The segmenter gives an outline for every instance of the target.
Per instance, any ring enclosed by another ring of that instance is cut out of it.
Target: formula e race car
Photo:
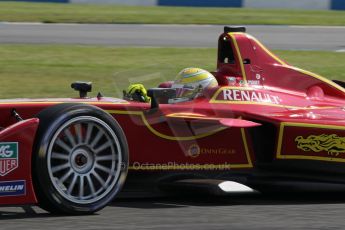
[[[206,96],[192,100],[168,103],[177,96],[173,88],[149,88],[150,103],[98,96],[94,98],[86,97],[92,84],[83,82],[75,82],[72,87],[80,93],[79,98],[0,100],[0,205],[37,204],[44,209],[54,213],[87,214],[95,212],[104,207],[118,195],[154,194],[186,191],[197,192],[205,191],[217,194],[228,194],[240,192],[264,192],[296,185],[307,190],[311,187],[322,190],[327,185],[345,185],[345,82],[332,81],[310,72],[292,66],[274,55],[257,40],[246,33],[243,27],[225,27],[218,40],[218,51],[217,70],[212,73],[217,79],[219,86],[209,90]]]

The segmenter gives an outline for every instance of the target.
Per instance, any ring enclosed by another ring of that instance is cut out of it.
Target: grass
[[[259,24],[282,25],[345,25],[345,11],[335,11],[295,10],[286,10],[282,9],[278,10],[271,10],[239,8],[222,8],[172,7],[140,6],[93,5],[83,4],[65,4],[43,3],[8,2],[0,0],[0,21],[23,22],[74,23],[133,23],[166,24],[225,24],[229,25],[234,24]]]
[[[96,46],[47,45],[46,45],[0,45],[0,79],[1,85],[0,98],[45,97],[69,97],[78,95],[70,87],[70,83],[77,80],[92,81],[94,88],[91,95],[95,96],[99,90],[106,96],[121,96],[121,92],[131,83],[142,82],[148,87],[156,86],[158,82],[172,80],[181,69],[191,66],[200,67],[212,71],[216,66],[216,49],[210,48],[201,49],[197,48],[123,48]],[[345,79],[343,64],[345,59],[345,53],[313,51],[278,51],[277,54],[290,63],[333,79]]]

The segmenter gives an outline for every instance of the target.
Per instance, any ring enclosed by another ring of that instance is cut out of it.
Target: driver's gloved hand
[[[124,99],[137,101],[144,102],[150,102],[150,97],[147,96],[147,91],[143,85],[141,84],[131,84],[127,89],[127,91],[124,91]]]

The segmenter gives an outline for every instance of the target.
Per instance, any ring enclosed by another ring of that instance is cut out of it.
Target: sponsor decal
[[[198,145],[194,144],[190,146],[188,150],[188,156],[193,157],[198,157],[200,154],[200,147]]]
[[[248,83],[244,80],[240,80],[239,83],[242,87],[243,86],[247,84]]]
[[[201,147],[195,144],[194,144],[190,146],[187,153],[188,153],[188,156],[195,158],[202,154],[204,155],[208,154],[217,155],[234,154],[236,153],[235,149],[221,148],[223,147],[217,148],[215,148]]]
[[[0,142],[0,176],[4,176],[18,167],[18,142]]]
[[[240,80],[239,79],[238,84],[242,86],[249,85],[261,85],[261,80],[260,82],[261,76],[259,75],[257,75],[255,80]],[[228,84],[228,85],[232,85],[233,86],[237,84],[237,79],[236,77],[228,76],[230,77],[226,77]]]
[[[259,80],[249,80],[247,81],[249,85],[260,85],[261,84]]]
[[[328,155],[333,155],[337,156],[342,153],[345,153],[345,137],[340,137],[336,134],[332,134],[328,135],[327,134],[324,134],[320,135],[309,135],[309,136],[305,138],[302,136],[298,136],[294,139],[297,144],[297,148],[307,152],[309,151],[316,152],[320,152],[324,151],[328,153]]]
[[[261,81],[260,80],[261,76],[259,74],[259,78],[257,78],[258,76],[255,77],[258,79],[254,80],[241,80],[239,81],[239,85],[244,86],[249,85],[253,85],[258,86],[256,85],[261,85]]]
[[[25,183],[25,181],[23,180],[20,180],[16,181],[6,181],[0,182],[0,197],[3,196],[22,196],[26,194]]]
[[[259,92],[251,90],[231,89],[223,89],[223,100],[234,101],[239,101],[258,102],[263,103],[280,104],[281,99],[277,96],[272,95],[268,93]]]
[[[236,83],[236,77],[226,77],[227,80],[229,85],[235,85]]]

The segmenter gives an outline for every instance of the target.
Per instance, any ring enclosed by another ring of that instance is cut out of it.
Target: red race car
[[[309,189],[311,183],[320,190],[327,184],[345,184],[345,118],[344,103],[345,91],[343,82],[328,80],[316,74],[294,67],[277,57],[253,37],[245,33],[245,28],[226,27],[218,42],[217,70],[211,74],[217,79],[219,86],[211,88],[201,97],[190,100],[178,100],[176,89],[164,83],[164,87],[149,89],[150,103],[99,96],[95,98],[86,97],[92,84],[80,82],[71,85],[80,92],[80,98],[0,100],[0,205],[37,204],[44,209],[54,213],[87,214],[95,212],[106,206],[119,193],[135,195],[145,193],[154,194],[159,192],[194,191],[205,191],[215,193],[266,191],[297,183],[303,188]]]

